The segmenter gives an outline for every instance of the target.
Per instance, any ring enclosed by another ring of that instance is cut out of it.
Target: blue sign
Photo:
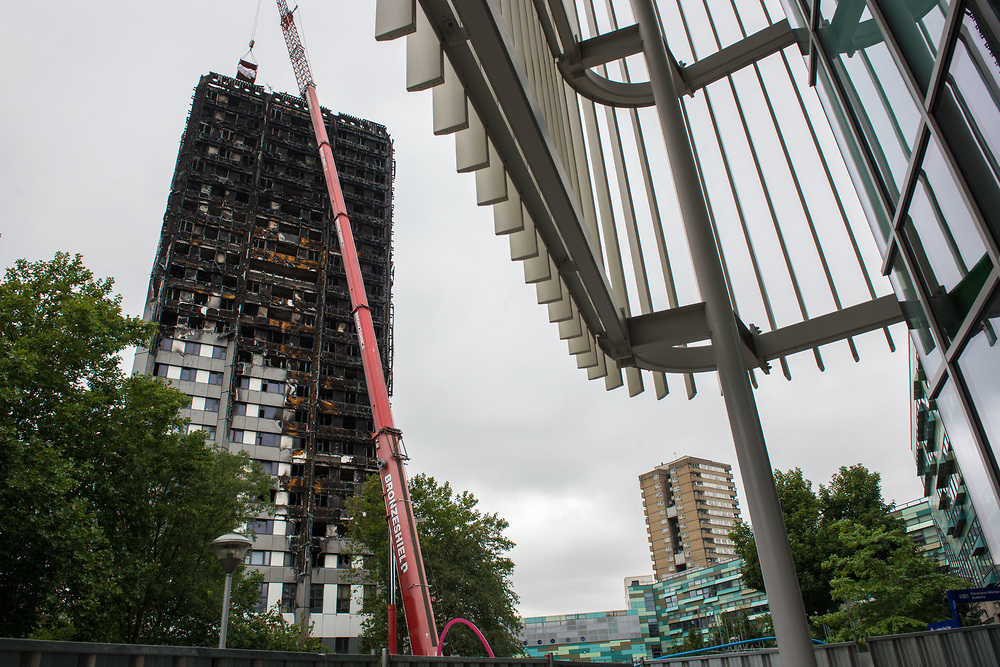
[[[957,604],[966,604],[1000,600],[1000,587],[990,587],[986,588],[970,588],[966,589],[950,590],[946,592],[948,602],[953,614],[954,622],[961,626],[957,608]]]
[[[947,591],[948,600],[955,604],[977,603],[989,601],[1000,601],[1000,587],[990,587],[986,588],[973,588]]]
[[[962,627],[960,622],[953,619],[949,619],[937,623],[933,623],[928,625],[928,630],[933,631],[949,629]]]

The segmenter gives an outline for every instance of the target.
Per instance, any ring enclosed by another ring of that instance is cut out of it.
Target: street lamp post
[[[230,533],[214,539],[211,544],[226,574],[219,640],[219,649],[226,648],[226,640],[232,580],[232,575],[238,565],[244,558],[252,543],[246,536]]]

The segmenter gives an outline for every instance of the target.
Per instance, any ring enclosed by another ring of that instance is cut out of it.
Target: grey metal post
[[[809,667],[816,667],[810,634],[762,431],[733,310],[690,143],[673,80],[665,41],[651,0],[630,0],[638,24],[658,115],[701,295],[705,303],[712,344],[756,540],[757,548],[782,664]]]
[[[225,577],[224,590],[223,605],[220,628],[219,640],[219,644],[218,648],[222,649],[226,648],[228,622],[230,607],[230,602],[232,582],[232,572],[227,572]]]

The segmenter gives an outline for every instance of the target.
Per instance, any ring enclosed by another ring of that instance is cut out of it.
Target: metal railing
[[[867,642],[875,667],[994,667],[1000,663],[1000,624],[988,625],[869,638]]]
[[[567,667],[577,662],[548,658],[527,658],[431,657],[324,654],[185,647],[110,644],[12,639],[0,639],[0,665],[23,667],[391,667],[543,667]],[[818,667],[994,667],[1000,663],[1000,624],[975,627],[868,638],[868,653],[861,653],[856,643],[825,644],[814,648]],[[777,648],[697,656],[682,656],[655,661],[657,666],[686,667],[782,667]],[[630,663],[601,663],[602,667],[633,667]]]

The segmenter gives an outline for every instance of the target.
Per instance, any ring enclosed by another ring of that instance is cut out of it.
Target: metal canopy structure
[[[518,1],[380,0],[377,6],[376,39],[407,38],[407,90],[433,89],[434,133],[455,134],[457,170],[475,173],[478,204],[494,206],[495,233],[508,236],[512,260],[523,261],[525,280],[532,283],[580,368],[612,390],[626,383],[632,396],[645,389],[640,369],[651,371],[658,398],[669,393],[665,373],[684,373],[688,397],[697,392],[693,374],[718,368],[701,297],[694,283],[675,193],[662,186],[670,176],[652,107],[653,94],[643,60],[639,26],[617,18],[620,3]],[[794,34],[779,9],[752,2],[749,9],[707,13],[701,1],[661,7],[661,21],[678,34],[667,41],[687,46],[681,58],[669,57],[675,89],[683,98],[684,111],[740,331],[746,367],[768,373],[774,360],[790,379],[786,356],[811,349],[822,370],[821,345],[846,339],[857,359],[852,337],[868,331],[886,329],[904,316],[887,283],[878,278],[879,258],[863,249],[855,228],[865,220],[824,120],[814,123],[815,103],[804,82],[806,71]]]
[[[626,8],[614,0],[549,0],[378,0],[375,38],[385,40],[406,36],[407,90],[433,89],[434,133],[456,135],[456,169],[475,173],[477,204],[494,206],[495,233],[508,236],[512,260],[523,261],[525,275],[588,379],[604,378],[607,390],[627,384],[631,396],[644,391],[642,371],[651,371],[657,398],[668,394],[666,373],[683,373],[688,397],[696,395],[694,372],[717,371],[734,440],[776,636],[784,661],[808,667],[816,662],[751,384],[776,361],[790,380],[786,356],[810,349],[820,370],[825,367],[819,346],[845,339],[856,361],[855,335],[883,328],[890,348],[889,325],[903,320],[903,313],[887,282],[875,278],[881,263],[874,248],[863,247],[856,229],[866,217],[816,98],[808,91],[809,69],[794,48],[809,49],[808,33],[800,38],[768,0],[735,0],[728,3],[700,0],[631,0]]]

